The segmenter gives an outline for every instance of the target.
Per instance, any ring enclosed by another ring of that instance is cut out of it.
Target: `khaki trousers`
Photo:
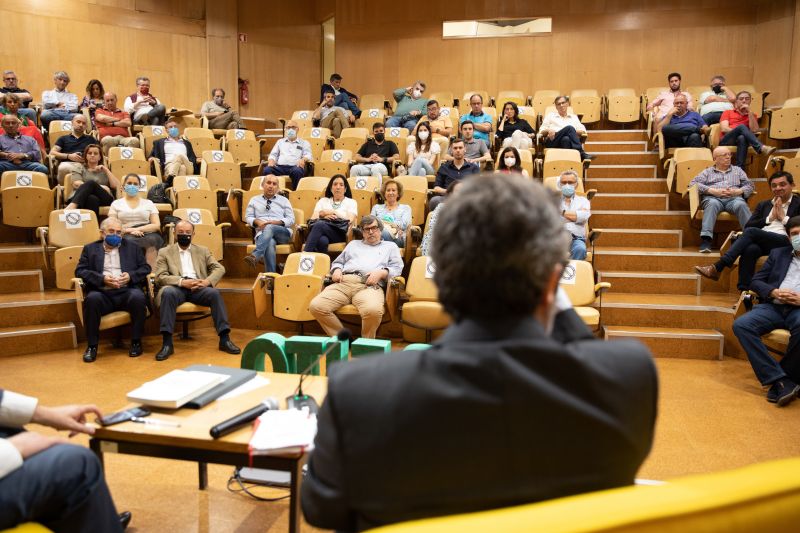
[[[64,185],[64,180],[66,175],[73,172],[77,172],[83,168],[83,164],[75,162],[69,161],[64,161],[59,164],[57,172],[57,177],[59,185]]]
[[[326,116],[320,123],[321,127],[330,129],[334,138],[339,138],[343,129],[348,127],[349,123],[345,115],[340,110],[335,110]]]
[[[367,286],[359,275],[344,275],[341,282],[332,284],[327,287],[310,302],[310,312],[322,327],[327,335],[334,336],[342,329],[342,324],[334,312],[344,306],[351,303],[357,308],[362,320],[362,338],[374,338],[380,325],[384,310],[385,294],[380,286]]]
[[[115,136],[107,136],[102,138],[100,142],[101,144],[103,153],[107,156],[110,148],[120,146],[138,148],[140,147],[139,139],[135,137],[126,137],[119,135]]]
[[[236,111],[228,111],[209,120],[209,127],[212,129],[229,129],[244,128],[244,125]]]
[[[183,155],[177,155],[173,161],[165,164],[164,171],[165,176],[179,176],[194,175],[194,165],[189,161],[187,157]]]

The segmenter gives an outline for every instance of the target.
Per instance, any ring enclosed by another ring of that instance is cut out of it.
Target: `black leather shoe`
[[[231,354],[238,354],[241,352],[240,348],[235,345],[230,339],[224,341],[220,341],[219,346],[219,350]]]
[[[130,511],[126,511],[119,514],[120,524],[123,530],[127,529],[132,517],[132,515]]]
[[[88,346],[83,355],[83,361],[86,363],[91,363],[95,361],[97,356],[97,346]]]
[[[143,354],[143,349],[142,345],[140,341],[132,341],[130,346],[129,355],[131,357],[137,357]]]
[[[163,345],[159,351],[155,356],[156,361],[163,361],[167,359],[174,353],[174,349],[172,345]]]

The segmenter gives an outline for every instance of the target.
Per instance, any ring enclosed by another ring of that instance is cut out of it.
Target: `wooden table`
[[[199,462],[199,489],[205,489],[207,485],[207,463],[246,466],[250,465],[248,443],[252,433],[252,426],[247,426],[219,439],[212,439],[208,433],[211,427],[253,406],[271,396],[279,400],[281,407],[285,409],[285,398],[295,391],[300,376],[289,374],[261,373],[270,383],[231,399],[214,401],[200,410],[186,408],[171,410],[153,408],[152,419],[166,420],[180,423],[180,427],[170,427],[128,422],[108,427],[98,427],[89,445],[103,463],[103,453],[119,453]],[[300,512],[300,484],[302,480],[302,468],[308,458],[306,453],[297,455],[270,456],[258,455],[252,457],[252,467],[290,472],[290,501],[289,532],[299,532]],[[314,396],[321,404],[327,389],[327,380],[323,377],[309,376],[303,383],[303,392]]]

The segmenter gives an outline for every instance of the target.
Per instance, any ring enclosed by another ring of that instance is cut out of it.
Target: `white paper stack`
[[[143,385],[127,394],[128,401],[141,403],[149,406],[169,408],[178,408],[222,382],[227,377],[217,373],[198,371],[174,370],[152,381],[144,383]]]
[[[315,414],[310,414],[307,409],[290,409],[286,410],[270,410],[259,417],[255,424],[255,430],[249,444],[251,454],[256,455],[286,454],[301,453],[312,449],[317,430],[317,419]]]

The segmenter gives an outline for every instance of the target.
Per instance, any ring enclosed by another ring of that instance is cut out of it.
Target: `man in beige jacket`
[[[191,243],[195,228],[192,223],[184,220],[177,223],[175,230],[176,243],[161,249],[158,255],[155,272],[156,283],[162,288],[157,295],[156,302],[160,309],[160,328],[163,338],[163,345],[155,357],[159,362],[165,360],[174,353],[172,337],[176,318],[176,308],[184,302],[210,307],[215,327],[219,337],[219,350],[236,355],[241,351],[229,338],[230,329],[225,306],[219,291],[214,287],[225,273],[224,267],[217,262],[207,248]]]

